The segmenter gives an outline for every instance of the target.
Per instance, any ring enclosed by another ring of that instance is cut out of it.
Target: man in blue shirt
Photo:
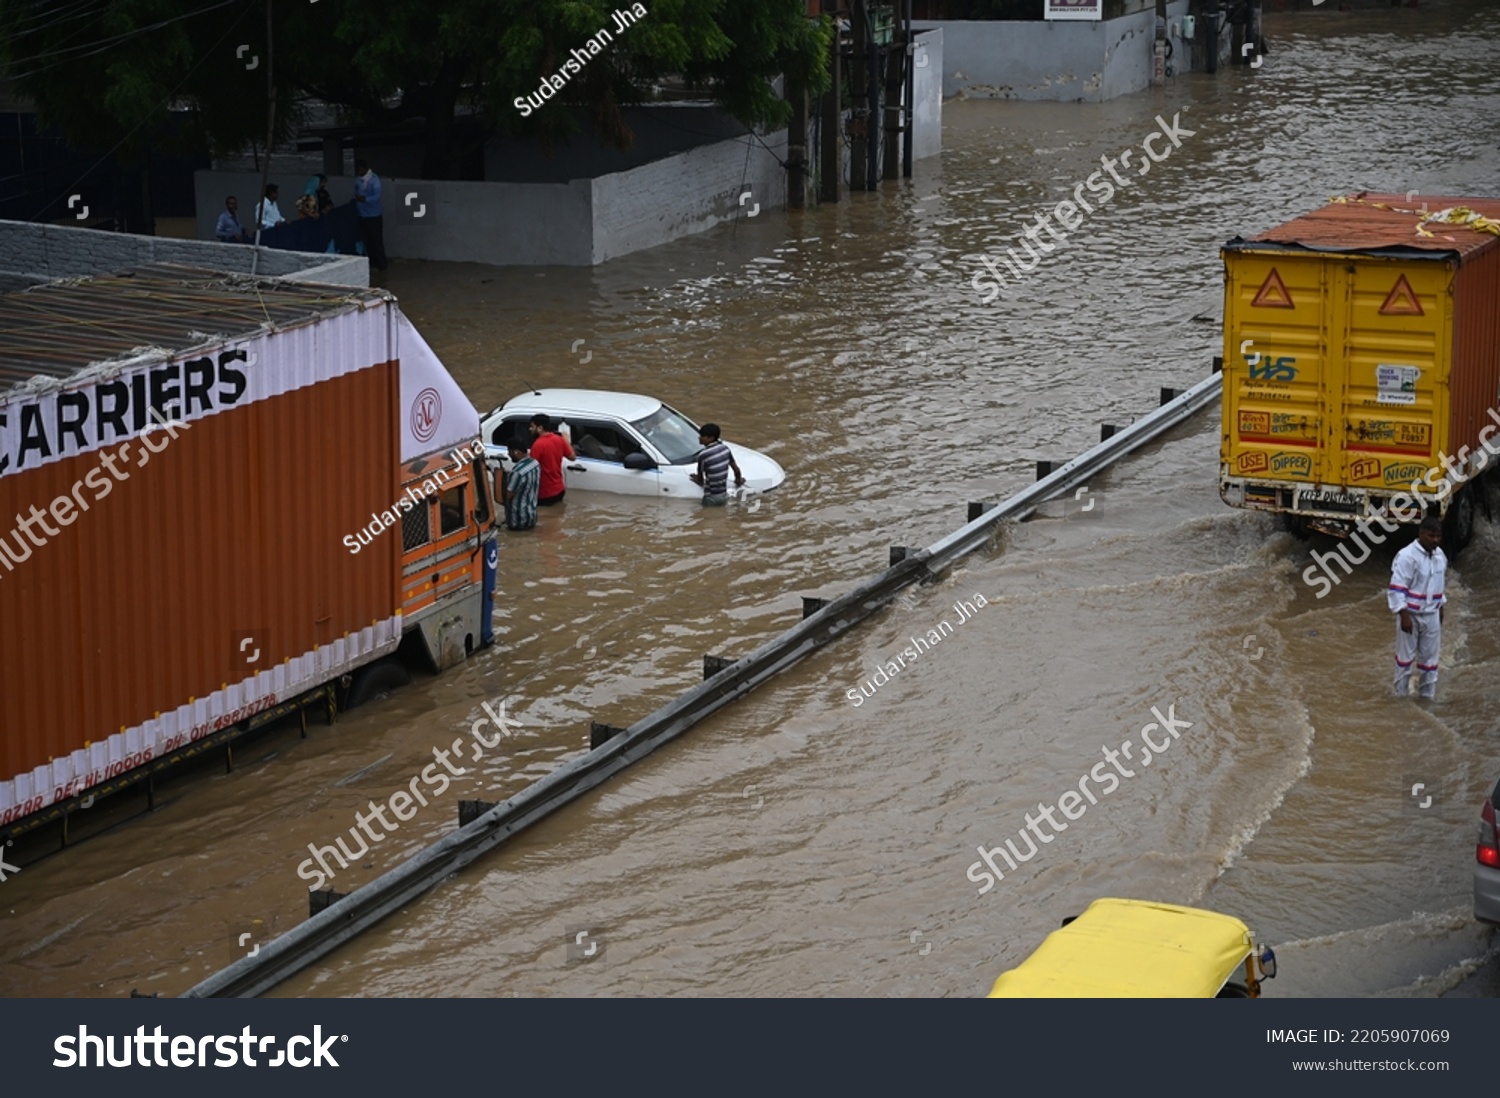
[[[734,470],[737,488],[746,484],[743,475],[733,458],[728,446],[720,441],[720,429],[717,424],[709,423],[700,427],[700,444],[706,447],[697,456],[697,472],[691,475],[693,482],[703,487],[704,491],[702,502],[703,506],[721,506],[727,503],[727,483],[729,469]]]
[[[511,530],[525,530],[534,528],[537,520],[537,504],[540,479],[540,464],[528,455],[530,440],[515,437],[508,445],[509,454],[513,463],[512,469],[502,484],[502,497],[505,509],[507,528]]]
[[[384,271],[388,264],[383,242],[383,208],[381,200],[381,180],[370,168],[367,161],[361,159],[356,161],[355,168],[356,176],[355,195],[366,254],[372,268],[378,271]]]
[[[249,241],[249,234],[244,230],[237,217],[237,197],[232,195],[225,199],[226,210],[220,214],[216,225],[215,234],[219,241],[229,243],[245,243]]]

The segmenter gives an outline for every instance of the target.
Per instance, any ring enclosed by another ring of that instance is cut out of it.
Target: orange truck
[[[1445,517],[1445,544],[1454,552],[1470,539],[1478,493],[1470,483],[1500,449],[1500,307],[1500,199],[1362,193],[1338,199],[1249,240],[1235,239],[1221,249],[1225,267],[1224,375],[1220,492],[1231,506],[1281,513],[1299,532],[1311,527],[1340,537],[1378,513],[1409,522],[1432,510]]]
[[[54,283],[0,296],[0,751],[0,839],[61,820],[83,803],[133,785],[151,786],[162,771],[263,724],[314,705],[329,711],[404,672],[404,660],[438,671],[453,666],[489,642],[495,569],[494,503],[485,471],[477,411],[391,297],[382,291],[284,282],[185,267],[157,266],[111,276]]]

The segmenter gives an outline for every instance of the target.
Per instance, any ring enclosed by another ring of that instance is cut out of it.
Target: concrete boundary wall
[[[20,288],[56,279],[85,277],[159,263],[177,263],[249,274],[256,249],[211,241],[195,241],[23,222],[0,220],[0,288]],[[369,285],[367,264],[363,258],[261,249],[257,274],[305,281],[363,287]]]
[[[1148,10],[1106,21],[921,21],[914,26],[945,30],[941,61],[944,97],[996,98],[1043,101],[1106,101],[1150,86],[1155,34],[1155,13]],[[1180,24],[1187,0],[1178,0],[1168,6],[1168,22]],[[1173,39],[1174,59],[1181,73],[1187,51],[1180,37]]]
[[[941,28],[934,28],[915,35],[912,124],[913,128],[913,162],[941,154],[941,141],[944,59],[944,34]]]
[[[597,263],[703,231],[741,216],[761,216],[768,211],[786,208],[786,172],[781,166],[787,155],[787,130],[763,136],[764,145],[749,136],[698,148],[628,171],[602,176],[592,181],[593,262]],[[741,204],[740,195],[748,191],[751,197]]]
[[[413,180],[383,176],[384,239],[387,253],[394,258],[473,262],[504,266],[588,266],[703,231],[742,214],[737,197],[748,188],[762,211],[785,208],[787,135],[785,130],[756,139],[750,136],[710,143],[629,170],[564,183]],[[242,222],[251,223],[253,204],[246,197],[259,193],[260,175],[242,172],[202,171],[195,174],[199,237],[210,240],[226,194],[239,196]],[[292,187],[273,171],[272,180],[281,183],[280,210],[291,217],[305,179]],[[329,178],[328,190],[337,205],[353,198],[353,179]]]

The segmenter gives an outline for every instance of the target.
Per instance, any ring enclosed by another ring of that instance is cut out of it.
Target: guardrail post
[[[719,656],[705,655],[703,661],[703,679],[707,680],[734,664],[735,660]]]
[[[827,605],[828,600],[816,597],[808,597],[804,596],[802,599],[802,616],[803,620],[807,619]]]
[[[1168,404],[1179,396],[1181,391],[1173,388],[1163,387],[1160,390],[1160,405],[1164,406]]]
[[[1213,358],[1212,373],[1221,373],[1223,369],[1224,361],[1222,356],[1214,356]]]
[[[488,811],[496,806],[496,802],[490,802],[479,800],[459,800],[458,809],[459,827],[465,827]]]
[[[1038,460],[1036,463],[1036,479],[1041,480],[1052,474],[1059,463],[1049,460]]]
[[[1100,431],[1100,441],[1102,442],[1107,440],[1117,433],[1118,427],[1112,424],[1101,424]]]
[[[610,739],[625,732],[627,729],[591,720],[590,727],[590,750],[596,749]]]
[[[975,521],[988,511],[994,509],[998,504],[993,501],[974,502],[972,500],[968,505],[968,510],[967,514],[969,523]]]
[[[905,560],[909,553],[909,548],[904,546],[893,546],[890,547],[889,556],[889,564],[892,566],[899,564]]]
[[[331,889],[322,890],[309,892],[309,918],[317,915],[330,906],[349,895],[337,892]]]

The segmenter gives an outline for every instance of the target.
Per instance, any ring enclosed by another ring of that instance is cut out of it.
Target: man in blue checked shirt
[[[528,453],[530,443],[528,439],[517,437],[508,443],[508,451],[514,466],[502,484],[502,497],[504,504],[507,528],[511,530],[528,530],[536,527],[538,494],[540,478],[540,465]]]
[[[717,424],[709,423],[700,427],[700,444],[705,447],[697,457],[697,472],[691,475],[692,482],[704,487],[703,506],[724,506],[727,502],[727,481],[729,469],[733,469],[736,480],[736,487],[742,487],[745,482],[742,472],[735,462],[727,445],[720,441],[721,430]]]
[[[220,214],[216,224],[215,235],[219,241],[229,243],[249,243],[250,236],[242,226],[237,216],[237,196],[231,195],[225,198],[225,211]]]

